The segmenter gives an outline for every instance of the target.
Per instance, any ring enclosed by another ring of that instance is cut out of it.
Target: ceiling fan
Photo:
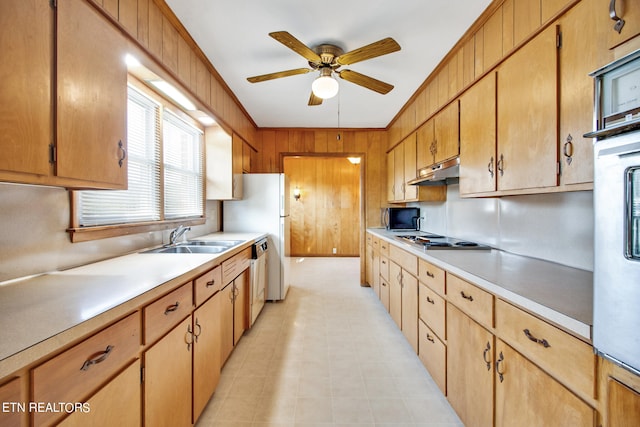
[[[321,44],[312,49],[308,47],[286,31],[268,33],[273,38],[307,59],[310,68],[300,68],[261,75],[247,78],[249,82],[254,83],[316,71],[319,71],[319,77],[315,79],[312,85],[312,91],[308,102],[309,106],[320,105],[324,99],[330,98],[336,95],[338,91],[338,83],[332,76],[336,74],[343,79],[384,95],[392,90],[394,86],[352,70],[339,70],[340,67],[395,52],[401,49],[400,45],[393,39],[389,37],[346,53],[338,46],[331,44]]]

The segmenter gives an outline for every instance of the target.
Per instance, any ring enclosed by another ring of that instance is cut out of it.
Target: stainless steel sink
[[[220,253],[225,251],[242,243],[243,243],[243,240],[219,240],[213,241],[188,241],[174,246],[162,247],[141,252],[144,254],[163,253],[176,254],[211,254]]]

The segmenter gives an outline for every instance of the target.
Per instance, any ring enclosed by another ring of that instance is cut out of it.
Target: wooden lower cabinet
[[[543,427],[558,426],[595,426],[595,411],[558,382],[516,351],[498,339],[496,343],[495,422],[496,427],[517,426]]]
[[[640,425],[640,393],[615,379],[609,378],[607,385],[607,400],[606,411],[608,416],[606,425],[611,427],[618,426],[636,426]]]
[[[248,289],[249,284],[248,280],[250,272],[246,269],[227,285],[223,289],[219,294],[220,302],[220,313],[221,341],[220,345],[221,359],[223,365],[244,333],[248,326],[248,306],[249,302],[248,298],[249,294]]]
[[[96,427],[123,426],[136,426],[141,425],[141,411],[140,360],[137,360],[128,367],[84,403],[83,410],[77,411],[66,418],[58,425],[64,427],[80,427],[91,426]]]
[[[402,307],[401,311],[402,327],[402,332],[405,337],[414,350],[415,353],[418,353],[418,280],[413,276],[403,271],[402,274],[401,288],[402,294]]]
[[[402,293],[401,282],[402,268],[394,262],[390,262],[389,273],[389,312],[392,318],[400,330],[402,327]]]
[[[419,322],[419,330],[418,341],[419,349],[418,353],[421,361],[432,377],[444,395],[446,396],[446,346],[426,324],[420,320]]]
[[[493,425],[493,380],[494,371],[493,362],[494,336],[452,304],[447,303],[447,397],[452,406],[466,427],[484,427]],[[527,424],[510,424],[514,426]]]
[[[144,425],[157,427],[164,426],[171,427],[188,426],[192,425],[192,360],[193,342],[192,317],[188,316],[148,350],[144,354],[144,364],[145,368],[144,381]]]
[[[11,402],[20,403],[24,404],[24,398],[23,400],[21,378],[15,378],[0,386],[0,401],[4,404]],[[21,427],[23,415],[19,410],[14,410],[10,407],[5,411],[3,406],[3,410],[0,413],[0,425],[8,427]]]
[[[219,381],[221,365],[220,360],[221,327],[220,322],[220,299],[214,295],[194,312],[193,317],[194,344],[193,359],[193,422],[195,423],[213,394]]]
[[[248,290],[249,282],[248,283],[249,275],[248,270],[244,270],[233,282],[234,289],[233,310],[233,343],[234,347],[238,343],[248,326],[248,298],[249,294]]]
[[[384,278],[380,277],[380,293],[379,297],[382,304],[386,311],[389,312],[390,310],[390,286],[389,284]]]
[[[233,350],[234,335],[233,330],[233,308],[234,290],[233,283],[230,283],[217,294],[213,298],[219,299],[220,315],[220,356],[221,364],[224,364]]]

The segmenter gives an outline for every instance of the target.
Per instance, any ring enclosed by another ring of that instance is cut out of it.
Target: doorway
[[[339,156],[321,155],[284,156],[283,161],[283,171],[289,178],[290,191],[291,239],[291,256],[296,257],[312,256],[327,257],[335,256],[348,257],[360,256],[362,205],[362,163],[354,164],[344,154]]]

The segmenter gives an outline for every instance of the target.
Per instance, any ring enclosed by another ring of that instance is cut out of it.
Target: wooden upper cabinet
[[[637,0],[616,0],[612,3],[615,5],[615,14],[625,22],[619,32],[614,28],[616,22],[608,18],[607,11],[607,6],[613,4],[608,0],[599,0],[599,10],[600,16],[609,22],[608,41],[608,46],[612,48],[616,47],[623,43],[640,34],[640,5]]]
[[[457,100],[451,103],[435,116],[434,125],[435,148],[434,161],[436,163],[458,156],[459,152],[459,104]]]
[[[467,91],[460,99],[460,195],[495,191],[496,187],[496,79],[495,72],[486,76]]]
[[[483,51],[483,64],[485,71],[489,69],[502,59],[503,53],[503,44],[502,40],[503,36],[503,22],[502,7],[499,7],[485,23],[483,27],[483,40],[484,44]]]
[[[405,201],[405,188],[406,186],[404,178],[404,164],[405,166],[404,158],[405,156],[403,143],[393,149],[394,155],[393,154],[394,164],[394,201]]]
[[[418,170],[429,166],[434,163],[434,155],[433,153],[435,136],[434,135],[434,120],[430,119],[419,128],[416,133],[417,155],[416,161],[417,161],[416,165]]]
[[[3,0],[0,4],[0,48],[2,52],[2,59],[0,63],[0,77],[3,86],[0,92],[0,148],[2,152],[0,159],[0,180],[14,180],[28,182],[31,178],[26,174],[49,175],[51,168],[49,161],[49,146],[52,142],[51,137],[52,121],[51,101],[52,49],[50,40],[53,36],[53,13],[48,3],[43,1]]]
[[[560,183],[564,185],[593,182],[593,140],[582,136],[586,132],[593,130],[594,83],[590,73],[613,60],[612,54],[607,48],[607,34],[610,30],[608,21],[599,19],[602,12],[602,2],[598,0],[583,0],[560,19],[561,45],[559,52],[559,66],[561,71],[559,79],[560,105],[560,135],[559,139],[561,168]]]
[[[402,144],[404,148],[404,177],[403,182],[405,183],[404,192],[404,196],[405,200],[417,199],[418,193],[418,187],[406,184],[409,181],[417,177],[416,160],[417,151],[416,148],[416,133],[414,132],[405,139]]]
[[[498,72],[497,104],[498,120],[498,145],[496,170],[498,174],[498,190],[528,189],[557,186],[557,55],[556,42],[557,26],[550,26],[500,65]]]
[[[82,0],[65,0],[57,4],[57,112],[56,143],[57,153],[56,176],[87,182],[87,186],[99,188],[127,188],[126,132],[127,90],[127,71],[125,61],[125,40],[89,3]]]
[[[513,0],[513,37],[514,47],[521,43],[541,26],[541,0]]]

